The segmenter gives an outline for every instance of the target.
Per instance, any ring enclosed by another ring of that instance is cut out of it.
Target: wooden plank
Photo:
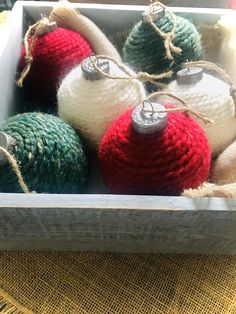
[[[13,199],[11,194],[0,194],[1,203],[0,216],[0,249],[61,249],[109,251],[189,253],[236,254],[236,200],[208,199],[195,200],[179,197],[138,196],[96,195],[17,195]]]

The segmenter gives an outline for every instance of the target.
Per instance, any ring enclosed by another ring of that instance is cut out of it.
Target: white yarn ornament
[[[82,64],[75,68],[65,77],[60,86],[58,92],[58,108],[59,116],[76,129],[78,130],[85,139],[90,147],[97,148],[100,140],[103,135],[117,117],[128,109],[134,107],[142,102],[146,95],[145,90],[141,82],[137,80],[131,80],[116,64],[109,60],[109,74],[116,77],[127,77],[127,79],[114,79],[103,77],[97,80],[90,80],[85,78],[82,69],[83,64]],[[135,74],[133,71],[126,67],[125,68],[131,75]]]
[[[203,73],[203,77],[199,82],[191,84],[179,84],[176,80],[170,83],[163,91],[172,93],[177,96],[182,98],[187,104],[195,110],[199,112],[215,122],[212,124],[204,124],[201,119],[199,119],[192,115],[193,118],[196,119],[205,131],[211,148],[211,153],[213,157],[223,151],[236,137],[236,129],[235,106],[232,98],[230,94],[230,88],[228,84],[210,74]],[[176,101],[171,101],[171,103],[179,107],[180,104]],[[160,101],[169,102],[169,100],[162,97],[161,96]]]

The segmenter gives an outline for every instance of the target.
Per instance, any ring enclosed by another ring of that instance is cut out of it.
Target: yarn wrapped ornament
[[[79,64],[87,57],[93,54],[92,48],[83,36],[76,32],[71,30],[58,27],[55,22],[51,22],[45,18],[29,28],[25,36],[24,42],[24,46],[22,49],[19,67],[21,71],[20,77],[17,82],[17,85],[21,87],[24,86],[24,90],[28,97],[35,99],[35,98],[44,100],[48,102],[54,102],[56,98],[56,93],[61,79],[75,66]]]
[[[90,44],[95,54],[99,55],[105,55],[111,57],[120,63],[121,58],[117,50],[107,37],[98,27],[95,23],[85,16],[81,14],[81,12],[77,10],[71,9],[71,2],[61,1],[54,8],[50,14],[50,19],[56,22],[59,27],[66,28],[73,30],[83,36]]]
[[[99,157],[102,175],[105,182],[112,193],[129,194],[148,194],[171,195],[178,195],[186,188],[196,188],[207,180],[209,174],[210,160],[210,151],[208,142],[204,132],[200,126],[190,116],[171,105],[167,104],[163,106],[155,102],[145,102],[134,109],[130,109],[120,116],[105,133],[99,145]],[[154,93],[151,97],[157,96],[158,93]],[[182,111],[189,110],[185,106]]]
[[[228,75],[220,68],[212,63],[204,61],[199,61],[195,62],[190,62],[185,64],[185,68],[178,72],[176,80],[172,82],[163,89],[163,92],[170,92],[183,99],[194,109],[202,113],[215,122],[214,124],[204,124],[201,120],[197,119],[197,120],[206,133],[210,145],[212,157],[216,157],[221,152],[236,138],[235,95],[234,94],[233,85]],[[215,73],[224,79],[219,78],[211,74],[204,73],[203,69],[209,70]],[[167,99],[163,97],[158,100],[165,103]],[[173,103],[177,106],[179,106],[179,102],[174,100]]]
[[[149,6],[148,10],[143,13],[142,20],[135,25],[125,43],[123,51],[124,55],[124,59],[133,70],[138,71],[145,71],[151,74],[156,74],[172,70],[175,72],[179,69],[182,63],[188,60],[197,60],[201,59],[202,53],[202,49],[200,37],[195,27],[191,22],[184,18],[176,15],[169,10],[164,5],[159,2],[155,2]]]
[[[87,162],[84,150],[78,135],[72,127],[68,125],[59,118],[52,115],[39,113],[23,113],[12,117],[0,125],[0,192],[23,192],[35,191],[39,193],[80,193],[87,177]]]
[[[145,89],[135,73],[127,67],[123,65],[119,65],[113,59],[106,56],[95,56],[85,60],[82,64],[71,71],[63,80],[58,91],[58,110],[59,116],[78,130],[85,139],[90,148],[97,149],[98,144],[102,136],[107,129],[117,117],[128,109],[134,107],[145,98]]]
[[[17,84],[22,87],[24,81],[24,87],[28,96],[35,98],[35,96],[44,100],[55,100],[56,93],[61,81],[69,71],[82,62],[86,57],[91,56],[93,52],[110,56],[119,61],[121,60],[119,53],[101,30],[90,20],[79,12],[77,12],[71,8],[69,3],[64,2],[57,4],[50,14],[49,19],[44,18],[29,28],[25,36],[24,42],[25,46],[22,51],[20,66],[23,70]]]

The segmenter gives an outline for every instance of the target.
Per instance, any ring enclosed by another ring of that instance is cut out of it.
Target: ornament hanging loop
[[[154,106],[153,106],[152,102],[147,99],[145,99],[142,104],[142,113],[146,113],[145,112],[151,113],[151,116],[153,116],[155,112]],[[145,106],[148,105],[151,107],[151,110],[149,110],[145,109]]]
[[[183,51],[180,47],[176,47],[173,43],[172,41],[175,37],[175,35],[177,27],[177,16],[170,11],[165,5],[158,1],[154,1],[156,2],[151,3],[147,12],[145,12],[145,19],[152,27],[155,31],[164,41],[164,46],[166,51],[166,55],[167,59],[171,60],[175,59],[173,57],[173,53],[178,54],[179,54]],[[173,21],[173,27],[171,32],[165,33],[160,30],[154,22],[153,17],[154,14],[149,10],[157,10],[158,6],[159,8],[161,7],[165,15],[166,11],[171,17]]]
[[[21,188],[24,193],[31,193],[29,189],[24,180],[17,162],[15,158],[4,148],[0,146],[0,153],[8,162],[16,176],[19,184]]]
[[[171,78],[173,73],[172,71],[165,72],[158,75],[152,75],[146,72],[139,72],[135,74],[131,73],[125,66],[117,61],[113,58],[108,56],[98,55],[97,54],[97,59],[103,59],[108,60],[114,63],[125,75],[126,76],[115,76],[111,74],[107,73],[104,72],[93,59],[91,57],[91,61],[96,71],[105,77],[110,79],[125,80],[137,80],[145,82],[149,82],[159,87],[159,88],[163,88],[167,85],[163,84],[165,83],[157,82],[157,80],[161,80],[165,78]]]
[[[150,100],[159,96],[167,96],[171,98],[176,100],[182,104],[182,107],[172,108],[166,108],[164,112],[181,112],[190,113],[194,115],[205,123],[209,123],[213,124],[214,122],[201,113],[197,111],[191,107],[181,98],[171,93],[165,92],[155,92],[147,97],[147,100],[151,101]],[[161,112],[163,111],[158,111]]]
[[[30,71],[33,60],[33,51],[35,43],[37,38],[48,32],[55,30],[57,26],[55,21],[51,22],[48,18],[44,17],[42,19],[31,26],[28,29],[26,33],[24,38],[25,54],[25,60],[26,64],[20,75],[19,79],[16,82],[17,86],[22,87],[23,87],[23,83],[29,72]]]
[[[208,61],[193,61],[189,62],[185,62],[183,65],[183,66],[188,68],[188,67],[192,68],[193,67],[198,67],[198,66],[208,70],[213,71],[219,75],[222,80],[228,84],[230,88],[229,91],[231,97],[232,97],[234,104],[235,109],[234,110],[234,115],[236,118],[236,89],[233,82],[230,77],[224,69],[213,63]]]

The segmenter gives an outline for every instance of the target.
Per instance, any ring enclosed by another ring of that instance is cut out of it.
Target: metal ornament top
[[[85,78],[85,79],[93,81],[103,79],[104,77],[102,74],[97,71],[93,64],[94,61],[99,68],[100,68],[102,72],[109,74],[110,70],[109,63],[109,61],[105,59],[100,59],[94,56],[91,57],[89,57],[84,60],[81,65],[82,71]],[[91,58],[95,58],[93,59],[91,61]]]
[[[165,107],[158,103],[151,102],[146,100],[142,103],[144,104],[138,106],[133,110],[132,115],[132,125],[135,131],[136,131],[141,134],[152,134],[159,131],[163,130],[166,126],[167,124],[167,113]]]
[[[199,82],[203,77],[203,69],[199,67],[191,67],[189,68],[185,68],[177,72],[177,77],[176,77],[178,84],[182,85],[186,85],[195,84]]]
[[[11,152],[13,147],[16,143],[15,139],[9,135],[3,132],[0,132],[0,147],[4,148],[5,149],[9,152]],[[0,164],[4,163],[5,159],[5,155],[0,154]]]
[[[163,17],[165,13],[165,12],[164,8],[160,6],[156,6],[154,9],[154,7],[148,8],[148,10],[143,12],[142,15],[142,21],[143,23],[147,23],[149,22],[149,18],[147,17],[151,16],[153,22],[157,21],[158,19]]]

